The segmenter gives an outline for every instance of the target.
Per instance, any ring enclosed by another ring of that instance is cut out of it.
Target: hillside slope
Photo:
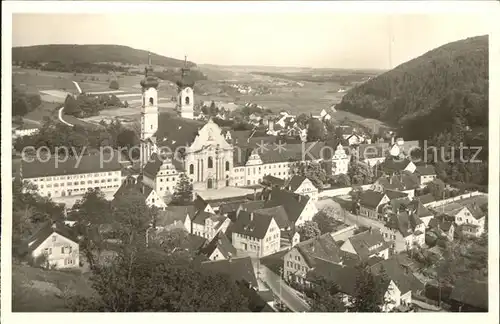
[[[471,128],[486,128],[488,124],[488,36],[479,36],[450,43],[430,51],[350,90],[343,98],[342,102],[336,106],[337,109],[349,111],[366,117],[378,119],[400,128],[400,134],[406,137],[414,139],[427,139],[444,131],[451,130],[457,121]]]
[[[58,61],[64,63],[84,62],[89,63],[114,62],[136,65],[148,63],[148,51],[136,49],[127,46],[115,45],[79,45],[66,44],[62,45],[41,45],[22,47],[14,47],[12,50],[12,61],[30,61],[45,62]],[[167,67],[182,67],[185,61],[151,53],[151,58],[154,64]],[[187,62],[190,67],[197,66],[192,62]]]

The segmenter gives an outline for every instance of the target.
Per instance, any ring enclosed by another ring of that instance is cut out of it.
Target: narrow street
[[[309,310],[309,306],[302,298],[298,296],[294,289],[288,286],[280,277],[265,266],[261,265],[260,268],[261,279],[266,283],[276,296],[277,296],[294,312],[305,312]],[[280,287],[280,280],[281,282],[281,290]]]

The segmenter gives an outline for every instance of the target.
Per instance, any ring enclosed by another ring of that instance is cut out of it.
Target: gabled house
[[[236,256],[237,252],[227,237],[223,232],[218,232],[212,239],[210,242],[200,249],[199,253],[207,257],[208,259],[213,261],[225,259],[229,259]]]
[[[336,150],[333,155],[331,160],[332,162],[332,174],[335,175],[343,174],[347,174],[349,164],[351,157],[347,155],[346,151],[342,145],[343,144],[339,143],[336,148]]]
[[[407,172],[401,172],[403,173],[382,176],[373,184],[372,189],[379,191],[396,191],[404,193],[408,196],[409,199],[413,199],[415,193],[415,189],[419,188],[418,178],[414,175]]]
[[[195,212],[194,206],[190,205],[191,206],[167,206],[164,210],[159,212],[155,220],[155,228],[161,231],[164,230],[171,230],[176,228],[180,228],[190,233],[191,233],[191,221],[194,216]]]
[[[423,165],[421,166],[417,166],[415,172],[415,173],[419,178],[419,182],[421,186],[425,186],[426,184],[435,180],[437,176],[434,166],[430,165]]]
[[[342,253],[335,241],[329,233],[298,243],[294,246],[285,254],[283,272],[285,278],[289,281],[295,281],[301,283],[305,283],[307,273],[316,267],[319,262],[326,262],[338,264],[342,264]]]
[[[114,200],[122,196],[130,193],[134,193],[142,196],[146,204],[150,207],[155,207],[163,211],[167,206],[163,198],[159,196],[155,190],[150,186],[144,183],[141,175],[136,180],[133,176],[129,176],[123,181],[121,185],[117,191],[114,195]]]
[[[307,221],[310,221],[318,211],[318,210],[314,202],[310,197],[297,194],[289,191],[273,188],[271,191],[262,192],[262,198],[265,202],[263,208],[267,208],[279,206],[283,206],[285,210],[291,225],[296,227]]]
[[[318,188],[314,186],[314,185],[309,179],[304,176],[298,175],[294,175],[284,186],[285,189],[292,192],[296,194],[309,196],[313,201],[317,201],[319,192]]]
[[[265,215],[257,215],[253,212],[242,211],[237,215],[237,219],[231,227],[232,239],[233,246],[238,250],[240,250],[252,255],[259,257],[275,253],[280,250],[280,230],[273,216]]]
[[[389,244],[384,239],[382,235],[378,229],[369,229],[369,230],[356,234],[346,239],[340,247],[340,249],[352,258],[353,256],[360,261],[366,261],[371,258],[376,257],[384,259],[388,259],[389,255]]]
[[[428,228],[427,232],[431,232],[435,234],[437,238],[443,237],[450,241],[453,241],[455,228],[454,220],[444,215],[443,216],[437,217],[432,218],[428,224]]]
[[[337,286],[338,290],[343,302],[347,306],[351,305],[350,297],[357,295],[356,286],[357,279],[359,275],[359,269],[354,267],[341,265],[320,261],[314,269],[307,275],[307,281],[314,285],[319,279],[323,279],[333,283]],[[388,312],[401,305],[411,303],[411,290],[408,290],[410,286],[404,281],[395,280],[386,274],[382,275],[379,271],[368,268],[367,270],[371,271],[379,285],[384,291],[379,305],[383,312]]]
[[[389,149],[389,143],[380,143],[361,144],[352,150],[352,154],[356,155],[359,160],[364,162],[368,164],[372,168],[384,162],[388,153]]]
[[[440,206],[435,208],[436,212],[450,216],[454,219],[459,231],[463,234],[467,236],[471,236],[478,237],[482,235],[484,231],[485,222],[486,218],[486,213],[482,212],[480,208],[476,205],[472,204],[468,204],[466,207],[458,202],[453,202],[448,204]]]
[[[415,199],[417,199],[425,206],[426,206],[435,201],[436,201],[435,197],[430,193],[420,196],[416,196]]]
[[[71,268],[79,268],[79,245],[77,237],[69,227],[61,223],[53,222],[55,223],[46,223],[27,240],[24,248],[26,248],[30,258],[36,263],[43,257],[45,259],[43,264],[38,264],[44,266],[55,267],[56,269]]]
[[[228,217],[207,212],[205,210],[201,210],[195,214],[191,221],[191,234],[197,235],[205,238],[211,240],[217,233],[221,232],[225,232],[229,225],[231,221]]]
[[[359,215],[375,219],[379,219],[379,207],[384,204],[390,201],[387,195],[383,192],[376,191],[372,190],[361,191],[359,198]]]
[[[387,157],[381,165],[381,170],[387,174],[390,175],[394,175],[392,174],[397,173],[398,174],[404,172],[402,171],[406,171],[410,173],[414,173],[416,169],[416,166],[410,159],[400,158]]]
[[[357,134],[354,133],[352,134],[346,136],[346,135],[343,136],[349,145],[350,146],[358,145],[364,142],[364,137],[361,136]]]
[[[258,284],[251,258],[249,257],[241,257],[239,258],[234,258],[224,259],[213,261],[206,261],[201,264],[202,269],[209,271],[213,273],[220,273],[228,275],[237,283],[243,284],[245,286],[254,290],[258,290]]]
[[[419,141],[407,141],[405,142],[403,138],[397,138],[396,140],[392,139],[392,143],[390,151],[390,155],[396,157],[410,157],[412,153],[417,153],[420,149],[420,145]]]
[[[262,185],[268,189],[272,189],[274,187],[281,188],[279,189],[283,188],[286,182],[286,180],[272,176],[273,175],[265,175],[262,180],[261,185]]]
[[[409,210],[390,215],[382,228],[380,229],[385,240],[391,243],[392,250],[397,253],[411,249],[414,245],[421,246],[425,245],[425,225],[415,212],[411,210]]]

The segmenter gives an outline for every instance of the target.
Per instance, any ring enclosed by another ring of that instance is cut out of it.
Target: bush
[[[117,80],[112,80],[109,85],[109,88],[114,90],[118,90],[119,88],[119,84]]]

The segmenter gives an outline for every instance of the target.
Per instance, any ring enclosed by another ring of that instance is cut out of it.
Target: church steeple
[[[158,92],[157,90],[159,82],[153,74],[153,70],[151,62],[151,53],[148,53],[148,65],[145,69],[145,74],[144,78],[140,83],[142,87],[141,123],[141,132],[140,136],[141,142],[141,169],[146,164],[152,153],[156,144],[155,135],[158,129]]]
[[[144,78],[140,83],[143,89],[143,91],[146,89],[150,88],[154,88],[156,89],[158,87],[159,83],[156,77],[154,76],[152,64],[151,54],[152,53],[148,52],[148,64],[145,68],[145,74]]]
[[[181,78],[177,82],[178,89],[177,102],[177,111],[182,118],[193,119],[194,117],[194,81],[190,77],[190,71],[187,60],[187,56],[185,56],[183,69],[181,67]]]
[[[180,79],[176,82],[179,88],[181,89],[186,87],[190,87],[193,88],[194,86],[194,82],[190,76],[190,69],[188,65],[187,58],[187,56],[185,56],[184,61],[184,65],[181,69],[181,75]]]

